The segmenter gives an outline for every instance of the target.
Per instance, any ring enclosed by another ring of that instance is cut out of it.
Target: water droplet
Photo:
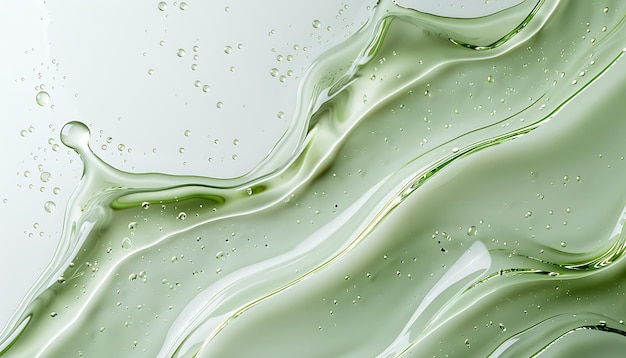
[[[276,68],[272,68],[270,71],[270,75],[273,77],[274,77],[278,76],[279,72],[280,71]]]
[[[223,102],[219,101],[216,103],[216,107],[218,108],[222,108],[223,106]]]
[[[178,48],[177,55],[179,57],[183,57],[185,54],[185,50],[181,48],[179,50]]]
[[[137,274],[135,273],[131,273],[133,274],[130,274],[128,278],[131,282],[137,279]]]
[[[137,228],[138,224],[137,222],[130,222],[128,225],[128,229],[131,230],[135,230]]]
[[[43,182],[48,182],[50,180],[51,176],[52,175],[48,172],[42,172],[40,176],[40,180]]]
[[[564,248],[567,247],[567,243],[564,241],[563,240],[560,244],[560,246]]]
[[[89,130],[83,123],[74,121],[68,123],[64,125],[61,131],[60,137],[62,142],[67,146],[76,150],[82,149],[86,149],[89,142],[90,135]]]
[[[207,92],[210,90],[210,86],[208,85],[203,85],[202,90],[202,91],[206,93]]]
[[[190,130],[186,130],[185,129],[184,134],[185,137],[189,137],[191,135],[191,131]]]
[[[37,93],[36,97],[36,101],[39,106],[45,106],[49,104],[51,99],[49,94],[48,93],[44,91],[41,91]]]
[[[215,256],[217,258],[215,259],[219,259],[223,257],[224,257],[224,253],[222,251],[218,251],[220,252],[217,252]]]
[[[532,212],[531,211],[527,211],[525,215],[526,218],[528,218],[532,216]]]
[[[229,54],[232,52],[232,47],[230,46],[226,46],[224,49],[224,53]]]
[[[154,70],[153,69],[149,69],[148,72],[149,75],[153,75],[154,74]]]
[[[161,11],[165,11],[167,8],[167,3],[163,1],[162,1],[158,3],[158,9]]]
[[[150,203],[148,202],[143,202],[141,205],[144,210],[145,210],[149,209],[150,205]]]
[[[315,20],[312,22],[312,26],[315,28],[319,28],[321,26],[321,22],[319,20]]]
[[[53,190],[53,194],[57,195],[60,193],[61,189],[58,187],[54,187]]]
[[[181,10],[185,10],[187,7],[187,3],[185,2],[181,2],[179,6],[180,11]]]
[[[121,246],[122,248],[126,250],[128,250],[132,248],[132,242],[129,237],[125,237],[122,239]]]
[[[184,212],[180,212],[177,217],[178,220],[185,220],[187,216],[188,215]]]
[[[467,233],[468,236],[472,236],[477,234],[477,228],[474,226],[472,226],[468,228]]]
[[[490,76],[487,77],[487,82],[489,83],[493,83],[495,81],[494,77],[490,75]]]
[[[44,203],[44,210],[49,213],[53,213],[56,208],[56,204],[55,203],[51,201],[48,201]]]

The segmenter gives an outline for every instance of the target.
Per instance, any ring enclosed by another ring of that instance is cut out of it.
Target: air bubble
[[[224,49],[224,53],[229,54],[232,52],[232,47],[230,46],[226,46]]]
[[[165,11],[167,8],[167,3],[162,1],[158,3],[158,9],[161,11]]]
[[[312,22],[312,26],[315,28],[319,28],[321,26],[321,22],[319,20],[315,20]]]
[[[477,234],[477,228],[474,226],[472,226],[468,228],[467,233],[468,236],[472,236]]]
[[[179,6],[180,11],[181,10],[185,10],[187,7],[187,3],[185,2],[181,2]]]
[[[177,55],[177,56],[182,58],[185,54],[185,50],[181,48],[179,50],[178,48]]]
[[[185,220],[187,216],[188,215],[184,212],[180,212],[177,217],[178,220]]]
[[[150,205],[150,203],[148,202],[143,202],[141,205],[144,210],[145,210],[149,209]]]

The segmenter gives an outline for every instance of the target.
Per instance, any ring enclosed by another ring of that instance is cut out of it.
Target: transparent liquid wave
[[[288,131],[262,164],[244,176],[231,179],[127,173],[104,164],[89,148],[90,132],[84,124],[72,121],[63,128],[60,139],[79,154],[84,163],[84,175],[66,210],[63,237],[52,262],[2,332],[2,356],[205,356],[509,356],[554,355],[569,349],[564,337],[581,330],[620,337],[609,349],[621,350],[626,305],[622,304],[626,213],[626,167],[623,157],[624,69],[623,62],[626,7],[620,1],[529,1],[481,19],[452,19],[422,13],[384,0],[372,12],[369,22],[353,37],[320,57],[306,73],[298,93],[297,114]]]

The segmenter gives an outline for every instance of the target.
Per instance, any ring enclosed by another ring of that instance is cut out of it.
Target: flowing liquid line
[[[513,30],[503,37],[490,45],[484,46],[477,46],[473,45],[457,40],[450,38],[449,40],[453,43],[460,46],[479,51],[493,49],[500,46],[516,35],[526,27],[535,16],[543,5],[546,0],[539,0],[533,8],[527,17],[517,26]],[[553,8],[556,8],[561,0],[555,0],[554,3]]]
[[[519,352],[519,345],[525,343],[528,336],[547,338],[550,340],[539,349],[529,354],[530,357],[537,357],[566,336],[577,331],[586,330],[591,330],[617,334],[626,337],[626,331],[608,326],[606,321],[611,320],[603,315],[591,312],[585,312],[576,314],[562,314],[547,318],[515,334],[503,342],[487,356],[495,358],[499,357],[503,354],[518,356],[522,354],[526,355],[529,352]],[[554,330],[562,331],[556,337],[548,338]],[[600,322],[596,325],[591,325],[579,322],[595,321]],[[534,332],[542,328],[544,332]],[[620,323],[613,322],[614,326]],[[565,331],[560,330],[559,328],[565,328]],[[513,349],[513,352],[508,350]]]
[[[545,117],[540,120],[518,130],[496,137],[488,139],[470,146],[456,154],[440,160],[425,170],[414,175],[412,179],[400,189],[394,197],[386,202],[383,208],[369,221],[367,226],[345,248],[335,255],[300,277],[255,300],[251,301],[234,312],[229,318],[224,321],[209,335],[196,354],[200,354],[210,341],[228,325],[228,323],[259,303],[289,288],[329,266],[351,251],[362,242],[369,233],[374,230],[385,217],[412,193],[438,172],[456,160],[492,146],[518,138],[537,128],[551,119],[566,105],[599,78],[623,56],[625,51],[621,51],[603,70],[592,78]],[[403,355],[407,350],[415,345],[411,345],[401,352],[399,356]]]
[[[603,332],[616,334],[622,336],[626,338],[626,331],[615,328],[610,327],[605,324],[599,324],[597,325],[587,325],[574,328],[564,333],[531,356],[533,358],[538,356],[555,344],[560,340],[564,338],[568,335],[582,330],[590,330]]]

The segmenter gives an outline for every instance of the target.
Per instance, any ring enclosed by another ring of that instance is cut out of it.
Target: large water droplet
[[[67,146],[76,150],[79,149],[84,148],[88,145],[90,137],[90,132],[86,125],[80,122],[72,121],[63,126],[60,136],[61,141]]]
[[[51,201],[48,201],[44,203],[44,210],[49,213],[53,213],[56,208],[56,204],[55,203]]]
[[[48,93],[44,91],[41,91],[37,93],[36,97],[36,101],[39,106],[45,106],[49,104],[51,99],[49,94]]]

